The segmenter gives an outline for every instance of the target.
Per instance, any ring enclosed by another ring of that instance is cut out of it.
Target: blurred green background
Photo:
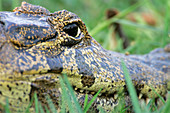
[[[127,51],[133,54],[142,54],[147,53],[153,49],[159,47],[163,47],[170,42],[170,1],[168,0],[142,0],[144,1],[138,0],[23,0],[35,5],[40,5],[44,7],[53,12],[60,10],[65,9],[72,12],[77,14],[85,23],[88,29],[91,34],[103,47],[107,49],[125,53]],[[128,14],[124,14],[123,17],[118,19],[117,22],[121,24],[124,33],[130,42],[130,44],[127,49],[123,49],[122,43],[122,39],[119,38],[119,35],[115,34],[113,37],[112,34],[115,27],[108,27],[111,25],[106,25],[98,29],[94,34],[94,29],[101,25],[107,23],[106,15],[106,11],[111,8],[116,8],[120,12],[125,11],[137,2],[145,2],[145,3],[134,9]],[[21,4],[22,0],[0,0],[0,11],[10,11]],[[151,20],[151,23],[147,22]]]

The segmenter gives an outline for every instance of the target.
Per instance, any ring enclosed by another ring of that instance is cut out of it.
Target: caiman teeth
[[[138,99],[141,99],[143,95],[141,92],[138,97]]]
[[[87,94],[90,92],[87,90],[84,92]]]
[[[118,98],[118,94],[114,94],[114,99],[117,99]]]
[[[151,99],[150,98],[146,98],[146,106],[150,101]]]
[[[164,104],[160,98],[159,97],[156,104],[159,106],[157,107],[159,107],[163,105]]]
[[[168,95],[169,97],[170,95],[169,93],[167,93],[164,98],[166,100],[168,99]]]
[[[79,89],[75,87],[74,90],[75,90]]]
[[[91,92],[92,96],[93,95],[97,92]]]
[[[99,93],[98,96],[101,96],[102,94],[103,93]]]
[[[85,92],[83,91],[85,90],[80,90],[81,93]]]

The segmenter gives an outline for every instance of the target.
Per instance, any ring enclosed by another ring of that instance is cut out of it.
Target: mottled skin
[[[122,91],[127,92],[124,75],[121,64],[121,59],[123,59],[130,73],[130,75],[138,94],[142,98],[158,98],[158,97],[151,88],[151,85],[157,92],[157,93],[164,97],[169,89],[168,83],[170,74],[170,48],[168,45],[165,49],[159,48],[145,55],[125,55],[123,54],[105,50],[89,35],[85,25],[78,16],[65,10],[54,12],[56,13],[51,13],[46,9],[42,7],[33,5],[23,2],[21,7],[15,8],[13,12],[0,12],[0,103],[5,104],[6,97],[8,97],[11,109],[14,110],[25,111],[35,90],[38,93],[39,99],[42,103],[46,103],[43,95],[49,94],[57,107],[61,92],[59,81],[59,76],[62,76],[62,73],[66,73],[71,84],[75,90],[75,92],[81,104],[84,100],[84,95],[88,93],[90,99],[102,87],[102,92],[95,102],[93,107],[100,106],[107,110],[113,109],[119,101],[117,94]],[[77,31],[72,30],[72,25],[79,27]],[[126,101],[127,105],[131,102],[127,99]]]

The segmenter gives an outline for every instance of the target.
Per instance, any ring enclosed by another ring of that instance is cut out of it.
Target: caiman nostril
[[[1,16],[0,18],[0,24],[5,25],[5,23],[1,20]]]
[[[1,12],[0,14],[0,24],[4,25],[6,24],[2,21]]]

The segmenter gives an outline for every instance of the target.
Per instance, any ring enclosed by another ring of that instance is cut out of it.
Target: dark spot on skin
[[[3,85],[1,84],[0,84],[1,87]]]
[[[71,73],[73,70],[73,66],[71,66]]]
[[[165,97],[163,97],[166,102],[167,98]]]
[[[125,88],[123,89],[127,89],[126,85],[122,86]]]
[[[47,75],[46,78],[45,76],[46,80],[50,79]]]
[[[23,71],[20,71],[21,75],[23,75]]]
[[[0,90],[0,95],[2,95],[2,92]]]
[[[158,98],[155,98],[155,105],[158,106]]]
[[[9,79],[13,79],[13,77],[9,77]]]
[[[140,84],[138,85],[139,89],[140,89],[144,88],[144,84]]]
[[[22,102],[22,98],[18,97],[20,98],[18,98],[20,102]]]
[[[83,85],[83,87],[88,86],[86,87],[91,87],[94,83],[95,82],[95,78],[92,76],[87,75],[83,75],[81,78],[82,81],[81,82]]]
[[[80,68],[78,68],[79,73],[80,72]]]
[[[10,92],[11,90],[11,88],[8,84],[7,86],[9,90]]]
[[[147,90],[150,92],[151,92],[151,89]]]
[[[17,86],[20,84],[16,83]]]
[[[163,72],[168,73],[168,67],[163,67],[162,70]]]

